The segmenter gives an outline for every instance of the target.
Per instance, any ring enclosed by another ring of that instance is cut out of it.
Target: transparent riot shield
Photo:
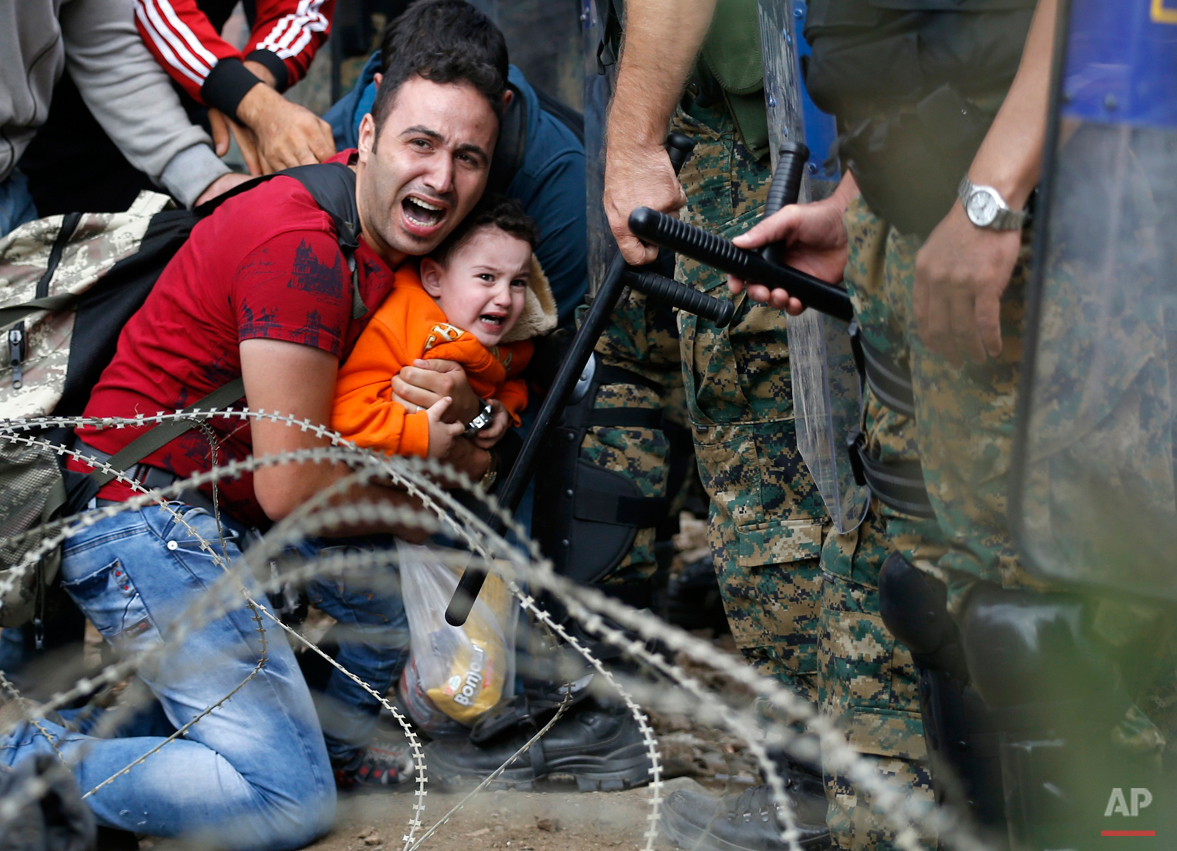
[[[616,61],[602,62],[602,58],[611,59],[603,49],[602,41],[605,23],[600,17],[594,0],[580,0],[584,64],[584,98],[588,259],[589,295],[593,297],[600,288],[607,269],[618,249],[609,227],[603,204],[605,141],[605,120],[616,72]]]
[[[1177,2],[1124,3],[1118,0],[1073,0],[1061,9],[1052,116],[1035,224],[1035,270],[1028,301],[1021,408],[1011,484],[1010,521],[1029,569],[1044,579],[1148,597],[1177,599],[1177,506],[1174,483],[1173,425],[1177,343]]]
[[[858,429],[860,414],[859,384],[846,323],[808,310],[799,317],[788,319],[788,339],[798,446],[837,531],[848,532],[860,525],[869,504],[869,491],[856,483],[847,452],[846,437]],[[800,78],[798,21],[804,17],[805,4],[788,0],[758,0],[768,122],[774,170],[781,143],[788,140],[814,141],[799,200],[803,202],[829,193],[838,170],[827,173],[826,154],[833,139],[832,128],[807,98]]]

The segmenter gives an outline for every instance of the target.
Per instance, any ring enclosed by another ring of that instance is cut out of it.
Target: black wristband
[[[244,61],[254,61],[266,67],[275,78],[277,92],[283,92],[289,87],[289,70],[285,61],[279,57],[273,51],[265,49],[256,49],[244,57]]]
[[[211,70],[201,88],[201,95],[206,105],[218,109],[240,124],[236,109],[248,91],[258,84],[263,84],[256,75],[246,69],[241,59],[230,57],[219,61]]]

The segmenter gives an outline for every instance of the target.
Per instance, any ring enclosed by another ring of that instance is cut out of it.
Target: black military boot
[[[665,835],[680,847],[697,851],[786,851],[790,847],[782,838],[785,822],[778,806],[774,804],[769,785],[761,785],[724,798],[682,790],[674,792],[664,801],[660,825]],[[785,775],[786,790],[793,804],[794,821],[799,832],[798,846],[805,851],[833,848],[826,822],[826,800],[823,789],[819,795],[806,778],[790,773]]]
[[[499,787],[531,790],[535,781],[555,774],[573,777],[581,791],[618,790],[648,783],[651,765],[643,738],[634,718],[624,706],[603,706],[591,697],[569,709],[550,731],[502,772],[494,783]],[[480,744],[468,738],[435,741],[426,746],[426,763],[429,773],[444,786],[457,786],[469,781],[481,781],[501,765],[530,738],[538,727],[530,725],[518,725]]]
[[[717,634],[727,633],[729,629],[712,558],[707,555],[683,566],[680,572],[670,578],[664,594],[663,616],[668,622],[687,630],[710,628]]]

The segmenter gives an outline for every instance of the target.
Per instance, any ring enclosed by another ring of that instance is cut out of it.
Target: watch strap
[[[1023,228],[1029,220],[1029,215],[1027,211],[1020,211],[1011,209],[1001,194],[993,187],[973,184],[966,173],[962,178],[958,188],[958,195],[964,207],[967,217],[970,197],[976,192],[982,190],[992,194],[997,202],[998,210],[992,222],[985,224],[978,224],[969,215],[969,220],[977,227],[994,230],[1017,230]]]
[[[478,414],[469,422],[463,435],[467,437],[474,437],[481,431],[490,426],[493,421],[493,408],[489,401],[481,400],[482,406]]]

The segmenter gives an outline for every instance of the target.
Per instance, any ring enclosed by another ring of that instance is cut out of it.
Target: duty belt
[[[905,514],[925,519],[934,519],[936,515],[927,493],[920,461],[883,461],[872,457],[866,447],[863,433],[857,429],[847,440],[847,448],[857,485],[869,487],[873,495],[890,508]],[[881,403],[900,414],[910,418],[914,418],[914,397],[910,372],[867,342],[856,321],[851,323],[849,330],[858,371],[864,383],[863,396],[867,385]]]

